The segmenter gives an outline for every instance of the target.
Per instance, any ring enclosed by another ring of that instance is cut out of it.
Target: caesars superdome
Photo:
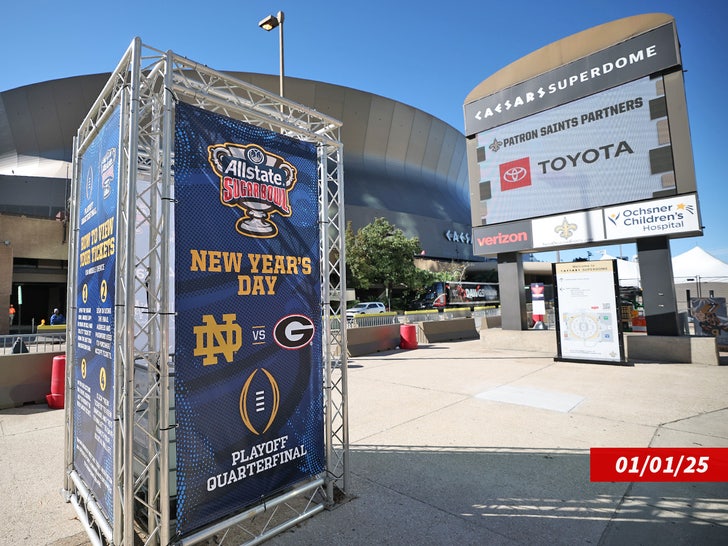
[[[342,121],[341,139],[344,151],[344,196],[346,221],[356,230],[372,222],[375,218],[384,217],[410,237],[418,237],[426,257],[448,260],[472,260],[469,192],[464,134],[455,128],[425,112],[394,100],[346,87],[302,79],[286,78],[286,94],[288,98]],[[20,215],[45,219],[63,216],[71,171],[73,139],[79,126],[109,78],[109,74],[95,74],[43,82],[2,92],[0,98],[0,215]],[[278,90],[278,76],[233,72],[232,76],[269,90]],[[15,258],[58,259],[68,253],[65,241],[46,248],[47,256],[19,256],[16,249]],[[3,237],[10,240],[11,234],[3,233]]]

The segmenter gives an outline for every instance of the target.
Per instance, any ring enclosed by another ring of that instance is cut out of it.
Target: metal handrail
[[[0,335],[0,354],[10,355],[13,354],[13,347],[17,340],[20,340],[21,346],[25,348],[21,353],[63,352],[66,348],[66,332],[53,332],[51,333],[17,334],[7,335]]]

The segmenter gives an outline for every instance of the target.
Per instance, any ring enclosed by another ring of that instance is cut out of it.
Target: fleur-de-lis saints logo
[[[489,149],[493,151],[494,152],[498,152],[498,150],[502,147],[503,143],[502,141],[497,140],[497,138],[494,138],[493,142],[489,145]]]
[[[562,238],[567,239],[571,237],[578,228],[576,224],[569,223],[565,216],[562,223],[554,228],[554,231],[559,234]]]

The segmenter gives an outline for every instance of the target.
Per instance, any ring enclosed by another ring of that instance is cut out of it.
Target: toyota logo
[[[516,167],[512,167],[503,173],[502,177],[504,181],[511,183],[515,183],[520,181],[524,179],[527,175],[527,170],[523,167],[518,166]]]
[[[284,349],[292,350],[302,348],[311,343],[314,337],[315,328],[312,320],[306,316],[300,315],[289,315],[284,317],[275,325],[273,333],[275,342]]]

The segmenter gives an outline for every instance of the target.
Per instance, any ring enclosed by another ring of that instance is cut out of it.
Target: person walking
[[[9,321],[11,327],[14,323],[14,319],[16,311],[13,304],[10,304],[9,309]]]

